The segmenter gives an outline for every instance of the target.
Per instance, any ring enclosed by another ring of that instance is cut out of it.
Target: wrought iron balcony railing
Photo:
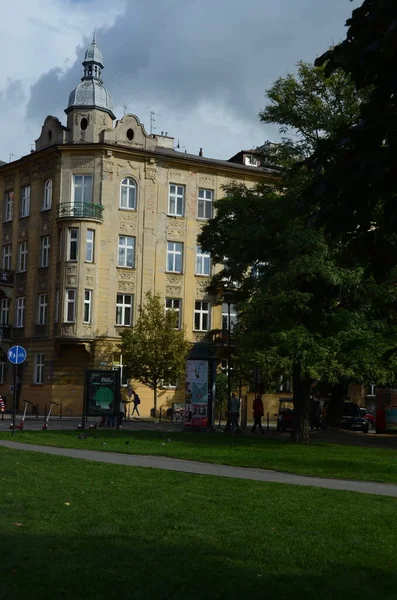
[[[104,208],[102,205],[89,203],[60,203],[57,208],[57,218],[87,218],[102,221],[103,219],[103,212]]]
[[[0,283],[13,284],[14,282],[14,271],[6,269],[0,269]]]

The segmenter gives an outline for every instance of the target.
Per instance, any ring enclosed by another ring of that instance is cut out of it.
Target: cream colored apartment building
[[[116,122],[111,97],[102,82],[103,59],[95,38],[85,54],[83,80],[69,96],[66,127],[55,117],[47,116],[34,151],[20,159],[0,166],[0,195],[4,199],[1,244],[0,318],[1,322],[0,393],[11,400],[12,370],[6,359],[7,348],[15,344],[23,345],[27,351],[27,360],[20,372],[18,384],[20,409],[24,398],[40,405],[40,411],[52,400],[63,403],[63,414],[82,414],[84,368],[123,367],[118,347],[120,330],[132,325],[148,290],[159,292],[164,299],[165,306],[179,311],[180,323],[193,343],[203,341],[212,329],[221,329],[221,308],[205,293],[213,268],[209,256],[203,254],[197,244],[197,237],[203,225],[212,215],[214,201],[222,196],[222,185],[235,180],[253,184],[266,178],[270,181],[276,175],[270,170],[183,153],[174,149],[174,139],[167,136],[148,135],[137,117],[129,114]],[[142,415],[148,415],[152,404],[152,391],[136,384],[142,400]],[[170,389],[159,395],[160,406],[183,398],[182,391]]]

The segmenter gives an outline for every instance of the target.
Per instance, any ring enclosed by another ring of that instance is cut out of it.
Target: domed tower
[[[69,131],[69,141],[76,143],[87,143],[98,142],[101,132],[106,129],[111,129],[116,118],[113,112],[113,103],[111,95],[104,85],[101,76],[104,67],[102,53],[97,44],[95,32],[92,42],[86,52],[83,63],[84,73],[80,84],[70,93],[68,106],[65,110],[68,117],[67,124]]]

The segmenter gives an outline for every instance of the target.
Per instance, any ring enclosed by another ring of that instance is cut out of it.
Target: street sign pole
[[[13,398],[12,419],[12,436],[14,436],[15,428],[16,405],[17,393],[17,376],[18,364],[14,364],[14,381]]]

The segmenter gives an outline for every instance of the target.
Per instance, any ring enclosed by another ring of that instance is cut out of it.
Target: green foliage
[[[139,316],[135,324],[130,328],[123,330],[122,337],[121,350],[125,367],[128,375],[146,385],[154,391],[154,408],[157,409],[156,402],[156,390],[162,385],[171,385],[185,371],[185,362],[191,346],[183,330],[175,329],[177,315],[172,311],[165,311],[163,303],[159,294],[152,295],[149,291],[146,296],[146,303],[140,310]]]
[[[221,412],[225,409],[227,405],[228,395],[228,379],[226,374],[222,373],[217,373],[215,383],[215,388],[216,408],[217,412]]]

